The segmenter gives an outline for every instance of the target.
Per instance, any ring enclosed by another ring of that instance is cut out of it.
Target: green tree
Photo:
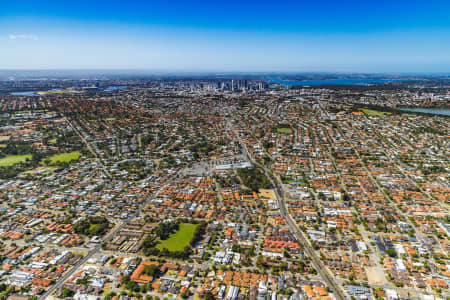
[[[73,291],[70,289],[66,288],[62,291],[61,296],[62,298],[66,298],[71,297],[75,294],[74,291]]]

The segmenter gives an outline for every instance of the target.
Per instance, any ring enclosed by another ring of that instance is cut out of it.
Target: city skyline
[[[394,4],[383,1],[372,4],[349,1],[338,3],[323,1],[317,3],[286,1],[280,4],[267,1],[261,1],[201,3],[197,1],[176,1],[171,3],[134,1],[123,3],[116,1],[82,1],[60,4],[54,1],[8,1],[3,2],[0,14],[0,69],[132,69],[156,71],[209,72],[437,72],[448,72],[450,65],[450,41],[444,37],[450,35],[450,23],[446,17],[450,4],[443,1],[433,1],[429,3],[418,1],[398,1]]]

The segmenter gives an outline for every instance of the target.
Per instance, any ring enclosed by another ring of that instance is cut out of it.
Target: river
[[[399,110],[409,112],[415,112],[433,114],[442,115],[446,116],[450,116],[450,109],[446,109],[442,108],[443,109],[435,108],[399,108]]]
[[[22,92],[11,92],[10,95],[17,96],[25,96],[29,97],[36,96],[40,96],[38,93],[41,91],[24,91]],[[110,92],[127,88],[127,86],[108,86],[102,91],[106,92]],[[61,89],[53,89],[50,91],[56,91]]]
[[[341,78],[339,79],[317,80],[283,80],[269,79],[269,83],[274,83],[281,84],[287,86],[293,86],[297,85],[302,86],[310,86],[331,85],[363,85],[363,86],[371,84],[382,83],[387,83],[395,81],[400,81],[395,79],[380,79],[358,78]]]

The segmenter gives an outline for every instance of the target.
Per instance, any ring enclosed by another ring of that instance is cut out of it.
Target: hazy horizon
[[[203,71],[199,70],[191,71],[163,70],[141,69],[116,69],[112,68],[98,69],[90,68],[76,69],[72,68],[50,69],[0,69],[0,80],[5,80],[11,77],[15,77],[19,79],[30,78],[50,77],[57,78],[82,78],[85,76],[90,78],[113,76],[126,76],[169,78],[185,77],[200,78],[235,78],[241,77],[258,78],[281,78],[286,80],[305,77],[306,79],[323,78],[327,77],[334,78],[404,78],[404,79],[417,77],[418,78],[445,78],[450,77],[450,72],[350,72],[328,71],[258,71]]]

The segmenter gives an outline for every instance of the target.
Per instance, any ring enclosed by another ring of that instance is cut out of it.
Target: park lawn
[[[32,156],[31,154],[26,154],[24,155],[9,155],[5,157],[0,159],[0,166],[3,167],[7,167],[21,162],[25,162],[27,158],[31,160]]]
[[[74,152],[56,154],[50,157],[50,163],[54,164],[55,163],[59,161],[62,162],[70,162],[70,161],[78,159],[81,155],[82,154],[78,151],[72,151]]]
[[[160,250],[164,250],[162,249],[167,248],[169,252],[183,251],[185,247],[189,245],[194,235],[195,229],[199,225],[195,224],[184,223],[179,225],[179,230],[176,232],[170,235],[168,239],[162,241],[155,246]]]
[[[103,224],[90,224],[89,229],[89,235],[98,235],[103,233],[107,230],[108,226],[108,224],[107,224],[101,223]]]
[[[386,114],[388,115],[392,113],[388,112],[385,112],[373,110],[367,109],[362,109],[362,110],[366,115],[373,116],[382,116]]]
[[[277,133],[284,134],[292,134],[292,132],[293,132],[291,128],[287,128],[279,127],[281,128],[277,128]]]
[[[83,93],[82,91],[70,90],[51,90],[47,91],[40,91],[36,93],[40,95],[46,95],[63,94],[78,94]]]

